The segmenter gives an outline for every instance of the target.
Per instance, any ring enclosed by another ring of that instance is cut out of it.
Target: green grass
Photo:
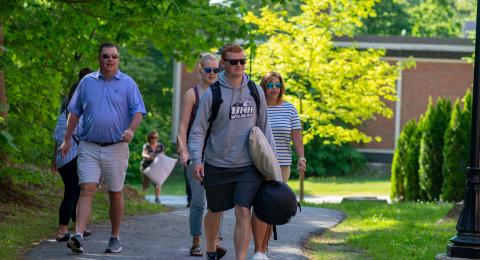
[[[341,210],[347,214],[346,220],[336,227],[311,240],[309,246],[314,251],[315,259],[434,259],[436,254],[445,252],[448,240],[456,234],[455,226],[457,221],[451,220],[443,222],[438,221],[452,208],[452,204],[420,203],[407,203],[387,204],[371,202],[348,202],[346,203],[313,205],[320,207]]]
[[[343,196],[361,195],[380,196],[389,196],[390,188],[390,182],[389,177],[373,177],[360,176],[356,177],[321,177],[309,178],[304,181],[304,189],[305,195],[318,196],[334,195]],[[162,194],[167,195],[185,195],[184,179],[183,172],[179,170],[173,172],[162,186]],[[299,180],[289,180],[288,183],[295,193],[299,194]],[[153,194],[155,189],[151,186],[146,190],[145,194]],[[138,191],[142,191],[141,184],[132,184]]]
[[[29,171],[13,169],[4,169],[0,174],[0,190],[6,187],[11,191],[13,197],[10,197],[4,193],[0,192],[0,259],[17,259],[29,248],[44,239],[53,239],[56,233],[58,226],[58,210],[63,194],[63,184],[59,175],[52,175],[51,173],[35,171]],[[167,210],[164,207],[144,201],[143,196],[139,194],[131,189],[126,188],[125,193],[125,216],[137,215],[161,212]],[[96,195],[94,201],[91,222],[96,223],[103,222],[108,220],[108,194],[100,191]]]
[[[304,189],[305,195],[318,196],[334,195],[343,196],[361,195],[380,196],[389,196],[390,190],[390,182],[389,177],[375,177],[360,176],[356,177],[319,177],[309,178],[304,181]],[[289,180],[288,183],[295,193],[299,194],[299,180]]]

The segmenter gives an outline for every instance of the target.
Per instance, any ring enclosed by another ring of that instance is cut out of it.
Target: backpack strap
[[[256,104],[256,110],[257,116],[259,116],[260,100],[260,99],[257,87],[255,83],[253,81],[249,80],[247,84],[250,91],[251,96],[252,96]]]
[[[192,126],[194,122],[198,108],[199,104],[199,100],[200,98],[199,93],[198,86],[194,86],[193,88],[195,96],[195,102],[192,108],[190,115],[190,119],[187,130],[187,139],[188,139],[191,129]]]
[[[204,154],[207,142],[210,135],[212,126],[214,121],[217,117],[220,106],[223,102],[223,100],[221,94],[221,89],[219,81],[217,81],[211,85],[210,84],[210,88],[212,92],[212,99],[211,112],[210,116],[208,120],[208,126],[206,134],[204,141],[204,144],[202,154],[202,161],[204,157]]]

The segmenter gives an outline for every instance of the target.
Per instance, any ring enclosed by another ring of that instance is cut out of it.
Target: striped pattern
[[[71,143],[71,148],[65,157],[61,156],[61,152],[59,149],[63,141],[67,126],[67,119],[64,110],[57,118],[57,122],[55,127],[54,138],[57,145],[57,150],[55,153],[55,159],[56,167],[59,168],[74,159],[78,154],[78,150],[77,152],[78,147],[77,143],[72,138]],[[81,125],[81,118],[75,130],[74,134],[79,141],[79,136]]]
[[[276,148],[276,152],[278,157],[279,165],[284,166],[291,165],[292,161],[291,156],[291,130],[300,130],[301,128],[300,120],[296,109],[291,103],[285,102],[281,105],[275,106],[269,106],[267,110],[268,114],[268,118],[272,131],[275,141]]]

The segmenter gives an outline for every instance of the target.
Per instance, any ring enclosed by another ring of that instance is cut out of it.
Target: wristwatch
[[[306,163],[307,162],[305,158],[303,157],[299,157],[298,160],[301,160],[305,162]]]

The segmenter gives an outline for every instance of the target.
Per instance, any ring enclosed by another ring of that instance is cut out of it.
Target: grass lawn
[[[359,176],[357,177],[321,177],[309,178],[304,181],[305,195],[318,196],[334,195],[345,196],[361,195],[380,196],[389,196],[390,190],[390,182],[389,177],[373,177]],[[168,178],[162,186],[162,194],[167,195],[185,195],[185,185],[183,173],[182,171],[176,169]],[[293,189],[295,193],[299,194],[299,180],[289,180],[288,184]],[[148,194],[153,194],[154,192],[153,186],[150,186],[145,193]],[[141,184],[134,184],[133,186],[139,191],[141,191]]]
[[[11,169],[4,169],[0,174],[0,259],[18,259],[22,254],[26,250],[42,240],[47,238],[54,239],[58,226],[58,210],[63,194],[63,184],[59,175],[52,175],[51,173],[45,172]],[[124,189],[125,199],[125,215],[137,215],[161,212],[167,210],[164,207],[143,201],[143,196],[131,188],[127,187]],[[94,200],[91,222],[96,223],[108,220],[108,194],[103,192],[98,192]]]
[[[304,182],[304,189],[305,195],[318,196],[334,195],[345,196],[361,195],[380,196],[389,196],[390,192],[390,182],[389,177],[378,177],[356,176],[352,177],[349,176],[345,177],[319,177],[307,178]],[[289,180],[288,183],[295,193],[299,194],[299,180]]]
[[[437,253],[445,253],[448,240],[456,234],[455,226],[457,220],[440,221],[451,208],[453,204],[419,203],[408,203],[386,204],[371,202],[348,202],[339,204],[332,204],[308,205],[340,210],[347,214],[347,218],[341,224],[321,235],[311,239],[307,247],[313,250],[314,259],[433,259]]]

